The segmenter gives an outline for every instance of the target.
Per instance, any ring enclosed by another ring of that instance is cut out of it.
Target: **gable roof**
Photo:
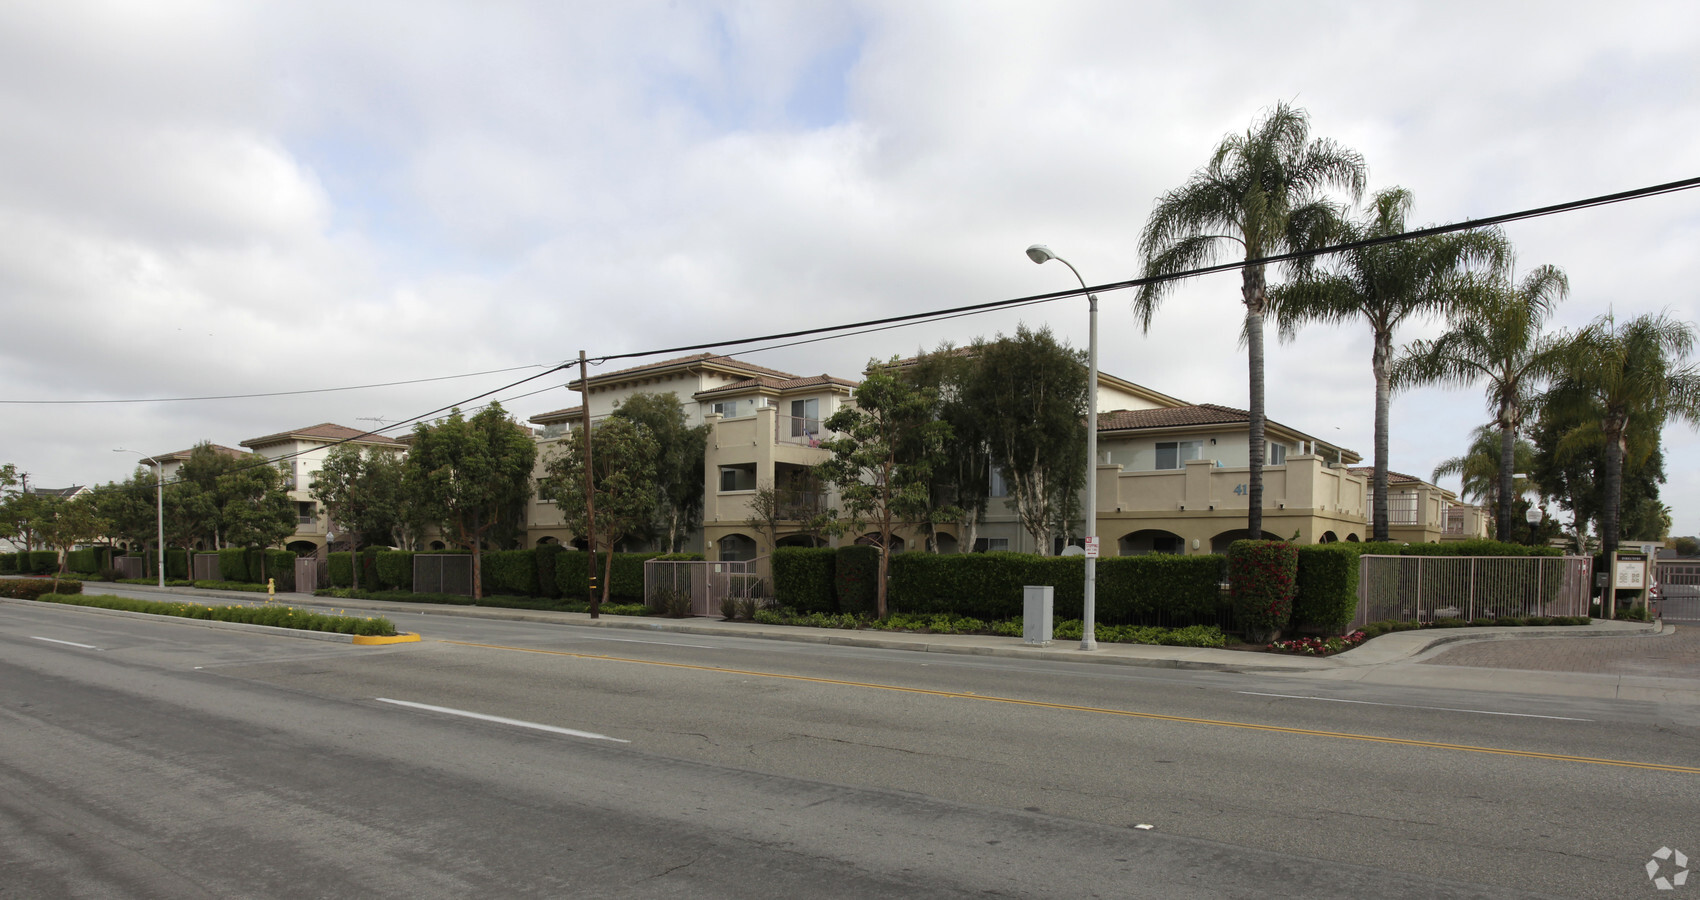
[[[194,448],[190,448],[172,453],[162,454],[145,458],[145,462],[150,465],[175,461],[186,461],[191,455]],[[208,444],[215,453],[234,458],[243,458],[252,455],[247,451],[216,444]]]
[[[399,445],[400,441],[383,435],[351,428],[331,423],[322,423],[317,425],[286,431],[242,441],[240,446],[253,448],[275,444],[297,439],[326,442],[349,442],[366,444]]]
[[[1249,422],[1249,412],[1213,404],[1199,404],[1174,407],[1136,410],[1117,410],[1100,413],[1098,423],[1099,431],[1128,431],[1185,426],[1245,423]]]
[[[1414,476],[1389,470],[1388,479],[1390,484],[1425,484],[1424,480]],[[1362,475],[1368,478],[1373,478],[1374,472],[1374,466],[1353,466],[1348,469],[1354,474]]]
[[[856,382],[824,374],[818,376],[782,378],[760,376],[698,392],[694,395],[694,399],[702,400],[714,397],[747,392],[754,390],[765,393],[777,393],[814,387],[831,387],[842,388],[847,392],[858,386]]]
[[[537,424],[550,424],[565,421],[576,421],[582,418],[584,408],[582,404],[574,407],[540,413],[529,417],[528,421]]]
[[[765,376],[783,379],[795,379],[796,375],[739,360],[729,356],[706,353],[697,354],[589,376],[590,385],[593,389],[618,383],[660,378],[666,375],[701,370],[711,370],[734,376],[753,377]],[[582,390],[582,380],[576,379],[565,386],[570,390]]]

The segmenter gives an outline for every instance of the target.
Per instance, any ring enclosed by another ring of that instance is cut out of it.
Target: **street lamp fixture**
[[[1086,296],[1089,302],[1088,399],[1086,450],[1086,486],[1084,507],[1086,556],[1084,581],[1082,650],[1095,650],[1097,646],[1095,635],[1095,571],[1099,552],[1096,515],[1097,499],[1097,437],[1098,425],[1097,322],[1098,297],[1089,291]],[[1064,264],[1075,274],[1083,289],[1087,288],[1086,282],[1074,266],[1042,244],[1035,244],[1026,249],[1027,256],[1037,265],[1054,259]]]
[[[163,462],[156,458],[142,457],[142,461],[148,463],[155,469],[156,487],[156,513],[158,560],[157,565],[158,588],[164,589],[165,585],[164,571],[165,567],[165,545],[163,531]],[[115,448],[113,452],[137,453],[126,448]]]

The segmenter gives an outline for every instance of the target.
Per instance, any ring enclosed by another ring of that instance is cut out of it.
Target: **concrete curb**
[[[723,636],[888,650],[986,656],[1002,658],[1254,674],[1304,674],[1356,669],[1410,661],[1450,645],[1471,642],[1547,638],[1652,636],[1675,631],[1661,622],[1646,623],[1597,620],[1587,626],[1467,627],[1400,632],[1384,635],[1344,654],[1327,658],[1205,648],[1100,643],[1096,651],[1080,651],[1070,641],[1030,647],[1016,638],[981,635],[947,635],[857,631],[723,622],[717,619],[659,620],[643,617],[607,616],[594,620],[584,613],[318,597],[300,593],[277,594],[275,601],[292,605],[358,609],[390,615],[433,615],[686,635]],[[119,584],[121,588],[176,596],[255,601],[266,596],[253,593]]]
[[[68,604],[0,597],[0,603],[27,606],[77,610],[97,614],[177,624],[183,624],[228,631],[239,631],[277,636],[360,645],[372,645],[420,641],[419,634],[404,632],[392,637],[364,636],[253,624],[217,621]]]

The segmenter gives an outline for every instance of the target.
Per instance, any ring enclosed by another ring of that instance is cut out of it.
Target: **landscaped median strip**
[[[1580,756],[1342,732],[1335,732],[1256,723],[1250,723],[1085,706],[963,692],[947,691],[750,670],[565,651],[549,650],[459,641],[442,641],[448,644],[489,649],[560,656],[589,660],[608,661],[886,691],[955,699],[962,699],[1138,719],[1239,729],[1441,750],[1467,752],[1542,760],[1622,767],[1700,776],[1700,767]]]
[[[34,599],[39,601],[153,615],[274,627],[325,633],[348,634],[357,645],[377,645],[419,641],[418,634],[398,634],[392,622],[386,618],[323,614],[274,605],[251,606],[247,605],[211,606],[183,602],[140,600],[109,595],[56,594],[47,592]]]

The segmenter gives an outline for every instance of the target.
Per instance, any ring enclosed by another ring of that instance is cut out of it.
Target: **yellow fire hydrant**
[[[267,583],[268,603],[275,599],[275,578],[268,578]]]

